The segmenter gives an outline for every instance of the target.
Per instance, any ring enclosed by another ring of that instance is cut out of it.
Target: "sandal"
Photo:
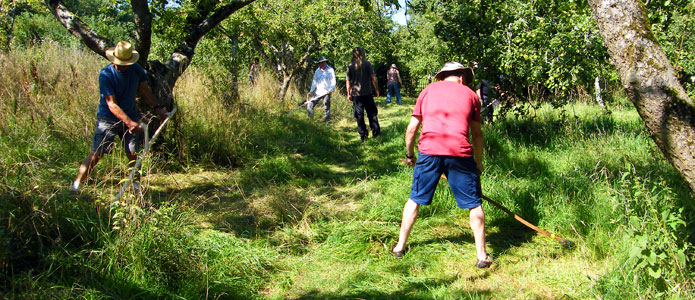
[[[487,256],[486,259],[481,260],[477,260],[477,262],[475,265],[476,267],[481,269],[490,267],[493,262],[493,259],[489,256]]]
[[[391,253],[397,260],[401,260],[404,256],[406,251],[405,250],[404,248],[403,250],[396,252],[394,252],[392,247]]]

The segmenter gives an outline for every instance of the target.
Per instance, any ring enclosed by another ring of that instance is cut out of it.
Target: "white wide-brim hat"
[[[121,65],[126,66],[131,65],[138,61],[139,57],[139,53],[135,50],[133,48],[131,43],[123,41],[119,41],[115,48],[108,48],[105,53],[108,60],[117,65]]]
[[[445,63],[441,70],[435,74],[435,78],[436,78],[440,80],[444,79],[439,77],[445,72],[460,70],[464,70],[465,68],[463,65],[457,62],[448,62],[446,63]]]

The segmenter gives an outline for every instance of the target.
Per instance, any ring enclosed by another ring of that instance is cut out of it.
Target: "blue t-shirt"
[[[136,63],[128,67],[126,71],[121,73],[111,64],[104,67],[101,71],[99,77],[100,102],[98,108],[97,115],[107,120],[115,122],[120,121],[109,109],[105,99],[105,95],[114,95],[116,104],[126,113],[126,115],[134,121],[139,121],[139,113],[136,107],[136,103],[135,99],[140,83],[147,80],[148,78],[143,68]]]

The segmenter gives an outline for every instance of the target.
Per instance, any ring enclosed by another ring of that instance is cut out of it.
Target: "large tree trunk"
[[[599,26],[604,43],[608,49],[612,62],[616,67],[624,87],[655,142],[668,160],[686,180],[690,187],[691,191],[695,192],[695,105],[678,82],[668,59],[662,51],[650,29],[644,4],[637,0],[589,0],[593,14]]]

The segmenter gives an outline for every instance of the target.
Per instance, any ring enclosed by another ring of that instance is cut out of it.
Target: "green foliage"
[[[448,45],[450,55],[463,62],[477,61],[489,70],[479,72],[479,77],[491,79],[521,97],[554,99],[562,104],[563,99],[579,87],[593,86],[594,78],[610,72],[607,60],[607,53],[602,44],[598,30],[587,4],[582,1],[531,1],[507,1],[479,2],[475,1],[438,7],[436,12],[442,16],[437,25],[435,33]]]
[[[48,40],[57,42],[61,45],[75,47],[82,44],[64,28],[46,8],[42,1],[24,3],[24,9],[15,9],[18,13],[14,21],[14,29],[12,33],[12,43],[18,46],[23,46]],[[113,40],[133,40],[132,33],[134,25],[128,21],[129,4],[116,2],[108,0],[92,1],[80,1],[76,0],[66,3],[73,7],[80,18],[86,23],[98,34]]]
[[[41,1],[35,0],[0,0],[0,49],[8,50],[9,47],[14,35],[16,21],[19,16],[23,14],[33,14],[42,10]]]
[[[326,56],[338,72],[344,72],[350,60],[351,50],[358,45],[366,49],[370,61],[383,61],[389,51],[383,47],[390,40],[389,31],[390,21],[378,11],[361,9],[355,0],[301,1],[268,1],[262,0],[254,3],[230,18],[228,27],[241,31],[242,50],[252,48],[253,52],[244,54],[245,59],[249,60],[253,57],[259,57],[264,60],[264,65],[271,69],[289,73],[299,69],[297,76],[301,87],[307,84],[305,80],[310,80],[316,66],[305,63],[312,62],[321,55]],[[312,59],[308,61],[299,61],[304,54],[309,54]],[[310,46],[317,42],[319,46],[307,53]],[[243,73],[249,68],[241,68]]]
[[[70,46],[77,45],[78,43],[76,39],[67,33],[63,26],[58,23],[52,15],[46,14],[36,14],[26,13],[21,15],[16,19],[13,43],[19,46],[23,46],[30,45],[34,43],[40,43],[47,40],[55,41],[63,45]]]
[[[448,60],[455,60],[465,63],[476,61],[484,68],[478,70],[477,76],[499,84],[514,98],[547,100],[557,106],[563,105],[569,96],[580,95],[593,89],[594,77],[601,77],[604,86],[619,86],[617,76],[610,64],[598,30],[586,1],[558,1],[554,0],[536,1],[512,0],[443,2],[414,0],[409,2],[413,25],[409,26],[405,41],[401,47],[408,49],[410,53],[418,53],[427,48],[418,61],[438,61],[437,66]],[[695,79],[693,66],[695,41],[692,34],[694,6],[692,1],[662,1],[647,1],[649,18],[652,23],[652,29],[670,60],[681,71],[679,75],[681,82],[692,96]],[[435,25],[434,34],[422,39],[418,37],[431,31],[427,27],[430,23]],[[422,66],[416,66],[415,71],[422,72]],[[417,64],[408,60],[407,64]]]
[[[627,256],[626,262],[631,265],[635,280],[640,281],[643,286],[647,287],[645,294],[660,297],[680,284],[692,284],[693,271],[688,269],[686,265],[691,264],[694,251],[688,235],[686,220],[683,207],[677,207],[674,202],[674,193],[664,182],[644,183],[638,178],[633,178],[634,174],[626,173],[622,176],[623,187],[628,193],[623,195],[622,206],[614,208],[625,212],[626,226],[625,244],[633,244]]]
[[[435,35],[435,23],[434,16],[417,14],[412,16],[408,27],[398,27],[394,33],[395,49],[394,55],[402,69],[408,70],[411,76],[418,78],[425,78],[427,74],[433,75],[448,58],[446,45]]]
[[[647,2],[647,11],[649,19],[652,24],[651,29],[655,34],[662,49],[669,59],[672,65],[676,67],[681,84],[683,84],[691,98],[695,98],[695,35],[691,34],[695,31],[695,5],[692,1],[680,0],[658,0]]]

